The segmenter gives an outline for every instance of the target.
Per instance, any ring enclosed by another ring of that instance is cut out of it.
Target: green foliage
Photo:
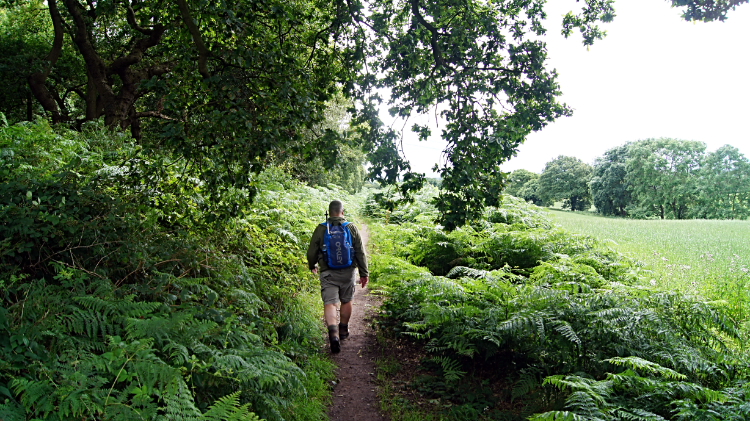
[[[486,220],[493,223],[500,223],[513,226],[519,229],[539,228],[548,229],[552,228],[553,224],[544,210],[534,206],[529,206],[521,200],[513,197],[503,197],[502,206],[488,209],[484,216]]]
[[[554,204],[553,200],[544,194],[544,192],[540,186],[538,179],[536,180],[531,180],[524,185],[518,193],[519,197],[534,204],[538,206],[550,206]]]
[[[508,177],[508,181],[503,193],[508,195],[517,197],[534,204],[538,206],[551,206],[552,200],[540,189],[539,182],[539,175],[525,170],[521,169],[512,172]]]
[[[507,194],[512,196],[519,197],[519,192],[526,183],[532,180],[535,180],[539,178],[539,174],[534,173],[523,169],[519,169],[512,172],[508,175],[503,193]]]
[[[739,322],[743,323],[745,332],[749,330],[748,316],[750,312],[750,293],[747,288],[750,281],[750,261],[747,257],[745,240],[750,233],[750,224],[746,221],[686,220],[642,220],[603,218],[591,215],[554,212],[554,220],[568,230],[597,237],[609,242],[617,251],[632,256],[642,263],[637,270],[642,276],[641,285],[679,291],[692,295],[700,295],[711,300]]]
[[[699,175],[700,161],[706,146],[701,142],[667,139],[649,139],[631,143],[628,147],[627,174],[626,178],[634,197],[635,205],[631,213],[662,218],[683,219],[688,218],[691,207],[697,198],[696,181]]]
[[[699,142],[668,139],[647,139],[625,144],[607,151],[603,157],[597,159],[589,186],[598,212],[604,215],[629,216],[637,218],[684,219],[690,218],[713,219],[746,219],[750,213],[750,206],[747,186],[750,179],[750,163],[736,148],[726,145],[711,153],[705,154],[705,145]]]
[[[706,155],[702,160],[700,173],[697,183],[699,194],[698,205],[692,210],[691,214],[699,218],[714,219],[747,219],[750,214],[750,161],[736,148],[729,145],[725,145],[717,150]]]
[[[165,178],[164,169],[181,165],[180,182],[207,186],[203,204],[214,208],[232,194],[234,203],[253,200],[254,190],[247,187],[249,173],[256,175],[282,157],[309,171],[312,179],[324,178],[314,165],[332,170],[338,161],[353,165],[363,151],[370,162],[369,179],[391,185],[403,180],[402,195],[406,197],[422,188],[425,175],[414,173],[398,147],[402,136],[379,120],[380,87],[390,92],[389,112],[400,117],[442,110],[445,164],[434,169],[440,173],[442,190],[435,200],[442,224],[449,230],[481,217],[484,206],[498,206],[504,178],[499,166],[512,157],[528,134],[573,111],[559,100],[561,93],[556,72],[548,66],[544,41],[546,13],[543,0],[501,2],[437,0],[332,0],[201,1],[101,2],[19,0],[0,4],[0,51],[3,83],[0,96],[8,101],[12,121],[19,121],[25,104],[27,121],[36,116],[79,127],[85,122],[102,120],[108,128],[128,129],[143,148],[143,163],[132,176]],[[606,35],[598,23],[612,21],[615,15],[613,1],[591,1],[561,19],[565,37],[578,30],[586,47]],[[687,8],[686,19],[724,20],[728,11],[746,0],[710,2],[679,0],[672,5]],[[342,96],[351,101],[353,135],[322,125],[332,100]],[[424,140],[430,135],[430,128],[416,125],[411,128]],[[238,209],[223,210],[236,218]],[[332,180],[342,184],[355,180]]]
[[[461,372],[478,373],[492,382],[513,384],[498,397],[514,405],[511,411],[506,404],[495,407],[497,419],[521,419],[521,414],[536,413],[531,420],[575,420],[688,419],[696,414],[715,414],[716,419],[734,419],[732,414],[748,413],[747,384],[750,366],[744,347],[746,339],[738,324],[722,307],[695,296],[637,286],[639,266],[595,240],[556,229],[518,223],[508,224],[476,223],[482,230],[466,227],[447,234],[424,223],[403,224],[399,227],[373,228],[371,240],[378,247],[395,251],[399,258],[373,260],[373,284],[387,293],[379,322],[382,329],[412,339],[433,356],[427,363],[446,384],[459,378]],[[528,256],[527,267],[492,266],[513,256]],[[407,263],[406,259],[432,269],[432,274]]]
[[[547,163],[544,170],[538,180],[539,188],[545,197],[563,202],[563,208],[568,208],[574,211],[585,211],[590,207],[591,199],[588,185],[591,178],[592,169],[589,165],[584,163],[579,159],[562,155]]]
[[[54,37],[50,15],[45,2],[34,0],[5,2],[0,7],[0,112],[4,112],[11,123],[27,120],[32,121],[37,117],[44,115],[44,108],[35,100],[29,85],[28,78],[32,73],[40,71],[47,66],[48,54]],[[85,84],[85,71],[82,61],[77,57],[70,40],[62,40],[61,55],[50,72],[46,86],[55,95],[57,108],[62,107],[62,112],[68,114],[74,106],[76,95],[73,90],[81,92],[80,87]]]
[[[369,196],[363,210],[365,216],[380,218],[384,219],[386,223],[403,223],[414,222],[419,218],[424,220],[429,217],[438,218],[438,214],[432,203],[439,192],[439,187],[433,185],[428,183],[425,187],[411,197],[411,200],[405,200],[403,196],[389,188],[384,191],[380,191]]]
[[[364,152],[351,136],[346,143],[328,145],[327,148],[333,148],[335,154],[309,151],[304,155],[298,155],[294,149],[275,151],[271,161],[277,165],[287,170],[291,176],[312,186],[320,186],[325,187],[331,184],[341,187],[351,194],[359,192],[365,184],[366,172],[364,165],[366,160]],[[303,137],[307,143],[312,142],[316,136],[320,136],[327,131],[335,132],[344,137],[351,117],[346,108],[352,105],[341,97],[328,102],[328,106],[324,113],[325,119],[308,130],[303,130]]]
[[[313,227],[319,222],[332,196],[344,199],[352,213],[359,208],[358,200],[337,189],[314,189],[300,185],[280,170],[266,171],[254,180],[264,188],[252,208],[241,208],[241,217],[216,223],[200,210],[201,189],[194,190],[192,195],[170,196],[166,194],[176,178],[156,179],[150,190],[130,189],[121,179],[128,169],[121,165],[132,149],[120,135],[94,129],[81,135],[40,123],[0,128],[4,172],[0,176],[0,393],[3,397],[0,419],[222,419],[321,419],[329,393],[325,384],[332,374],[332,366],[318,353],[322,341],[318,287],[300,260]],[[178,215],[174,207],[174,200],[183,200],[191,215]]]
[[[627,216],[626,208],[631,204],[631,194],[628,188],[626,163],[628,156],[628,144],[606,151],[603,157],[598,158],[595,163],[591,180],[589,185],[594,205],[599,213],[607,215]]]

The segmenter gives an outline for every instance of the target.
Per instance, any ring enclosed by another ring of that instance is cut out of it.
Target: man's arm
[[[363,288],[369,280],[369,274],[366,250],[359,231],[355,225],[350,225],[351,229],[353,244],[355,251],[355,260],[356,260],[360,278],[360,282]]]
[[[320,249],[320,239],[323,233],[322,228],[319,224],[314,231],[306,254],[307,259],[308,267],[314,274],[317,273],[318,254]]]

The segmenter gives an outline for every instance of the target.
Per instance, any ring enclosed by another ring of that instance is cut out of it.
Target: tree
[[[686,219],[697,198],[696,177],[706,145],[701,142],[661,138],[643,140],[629,144],[626,180],[639,208],[638,212],[645,216],[654,215],[662,219]]]
[[[591,196],[589,192],[588,184],[591,179],[592,167],[579,159],[574,157],[563,156],[561,155],[546,164],[538,182],[543,196],[556,200],[563,200],[563,208],[568,208],[574,211],[584,211],[589,209],[591,202]]]
[[[4,113],[10,122],[25,120],[30,121],[44,110],[39,102],[34,100],[34,94],[44,95],[44,103],[50,110],[52,121],[59,122],[70,113],[71,98],[75,90],[80,90],[78,85],[86,80],[77,77],[81,72],[85,73],[82,62],[75,53],[70,42],[61,37],[56,38],[51,19],[46,6],[41,0],[25,2],[6,9],[0,8],[0,112]],[[50,52],[50,45],[59,47]],[[38,84],[39,79],[45,79],[46,83]]]
[[[699,205],[695,211],[694,216],[704,218],[733,219],[746,219],[750,214],[750,162],[736,147],[725,145],[704,157],[698,174],[697,185],[699,193]]]
[[[176,164],[185,168],[183,182],[193,190],[200,187],[202,205],[218,206],[227,191],[250,200],[254,193],[252,173],[259,173],[271,160],[269,156],[284,153],[333,165],[346,140],[336,131],[326,130],[311,137],[304,135],[324,120],[328,102],[352,76],[353,45],[334,42],[333,36],[345,27],[336,5],[313,1],[215,2],[202,3],[153,1],[80,2],[76,0],[51,0],[47,2],[47,48],[35,67],[15,69],[28,81],[29,91],[52,121],[80,126],[85,121],[101,119],[108,127],[129,130],[142,147],[143,154],[130,162],[131,183],[149,183]],[[81,68],[56,74],[69,45],[74,47]],[[37,0],[15,2],[4,9],[12,15],[43,4]],[[60,102],[60,86],[74,86]],[[237,203],[227,204],[236,211]]]
[[[534,178],[525,183],[519,191],[517,197],[519,197],[538,206],[550,206],[554,203],[549,197],[544,195],[539,185],[539,178]]]
[[[540,175],[523,169],[519,169],[510,173],[505,182],[505,187],[503,191],[504,193],[512,196],[519,197],[519,192],[528,181],[538,179]]]
[[[628,144],[606,151],[603,157],[597,158],[593,168],[593,174],[589,186],[594,205],[599,213],[606,215],[627,216],[626,208],[630,205],[632,199],[630,191],[628,189],[626,164],[628,155]]]
[[[533,203],[538,206],[548,206],[552,204],[551,200],[543,195],[538,182],[540,175],[523,169],[513,171],[508,177],[503,193],[517,197]]]
[[[401,116],[442,110],[446,164],[435,169],[440,172],[443,188],[436,201],[441,223],[449,229],[481,215],[483,206],[497,204],[503,187],[499,165],[511,158],[529,133],[539,130],[560,116],[571,115],[571,109],[557,100],[561,94],[556,72],[547,67],[543,21],[546,16],[542,1],[487,2],[480,0],[371,0],[267,0],[263,1],[123,0],[108,2],[69,0],[47,0],[49,44],[35,52],[37,65],[25,69],[18,60],[10,62],[25,78],[35,102],[27,101],[32,113],[40,107],[53,122],[80,124],[101,118],[108,127],[130,130],[144,152],[129,173],[143,183],[173,165],[186,167],[184,182],[202,187],[202,203],[217,203],[225,191],[244,192],[250,200],[254,192],[250,175],[263,169],[274,152],[294,153],[310,162],[319,156],[327,163],[335,162],[339,144],[350,141],[333,130],[309,139],[301,134],[322,121],[328,101],[340,93],[354,102],[352,125],[359,135],[355,138],[371,162],[369,178],[384,183],[406,182],[399,187],[406,197],[424,184],[424,174],[414,174],[399,150],[400,134],[380,122],[377,109],[383,105],[375,89],[389,88],[391,113]],[[585,46],[604,36],[597,22],[608,22],[615,16],[612,1],[584,3],[578,15],[571,12],[562,19],[565,36],[579,29]],[[747,0],[710,1],[674,0],[672,5],[685,8],[685,20],[724,20],[728,11]],[[6,0],[2,4],[8,14],[33,4],[46,8],[39,0]],[[57,73],[69,49],[81,66]],[[429,128],[414,126],[422,139],[429,137]]]
[[[292,150],[282,150],[274,152],[271,160],[275,165],[283,167],[295,178],[312,186],[326,186],[330,184],[338,185],[353,194],[361,190],[364,185],[366,177],[365,165],[366,161],[365,155],[361,148],[356,142],[354,136],[350,136],[347,142],[341,142],[334,145],[336,149],[335,154],[324,156],[315,155],[310,158],[306,158]],[[335,132],[343,138],[348,128],[351,116],[346,110],[351,107],[351,103],[343,98],[337,97],[330,101],[325,112],[325,120],[317,124],[311,129],[303,129],[302,138],[302,143],[310,143],[312,138],[319,136],[327,131]],[[325,162],[328,158],[333,162]]]

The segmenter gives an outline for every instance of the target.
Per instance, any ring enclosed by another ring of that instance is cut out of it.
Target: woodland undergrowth
[[[302,260],[311,231],[321,219],[331,197],[342,198],[354,212],[358,199],[335,187],[315,189],[303,186],[278,169],[252,176],[247,183],[259,192],[251,206],[235,209],[233,218],[205,206],[206,196],[199,182],[182,177],[180,165],[169,165],[168,157],[143,157],[128,137],[90,126],[81,133],[51,128],[44,123],[0,127],[0,420],[183,420],[322,419],[331,394],[325,383],[331,378],[333,366],[323,352],[318,287]],[[137,180],[139,165],[165,165],[160,178]],[[236,205],[229,191],[223,200],[225,209]]]
[[[450,232],[434,224],[435,210],[428,204],[437,191],[427,187],[416,202],[394,212],[386,212],[372,199],[365,206],[365,212],[382,223],[370,223],[372,253],[371,282],[386,296],[378,322],[381,336],[413,342],[424,350],[423,371],[408,386],[432,404],[420,418],[508,420],[750,420],[750,359],[747,353],[748,334],[742,323],[727,307],[698,296],[638,286],[643,267],[592,238],[567,232],[553,225],[542,209],[506,195],[500,208],[488,209],[482,219]]]

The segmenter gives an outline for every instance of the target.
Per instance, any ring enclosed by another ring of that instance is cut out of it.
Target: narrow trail
[[[336,384],[333,389],[333,403],[328,413],[330,420],[335,421],[384,421],[388,419],[379,413],[376,391],[374,359],[378,356],[376,339],[369,322],[372,318],[380,304],[380,299],[372,295],[367,288],[361,288],[358,284],[353,300],[353,310],[349,325],[350,337],[342,342],[341,353],[332,355],[332,359],[337,366],[336,375]],[[363,241],[367,245],[369,234],[365,225],[359,226]]]

